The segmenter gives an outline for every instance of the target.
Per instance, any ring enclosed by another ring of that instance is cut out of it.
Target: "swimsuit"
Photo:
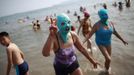
[[[58,45],[59,43],[59,48],[55,53],[54,67],[56,75],[66,75],[70,74],[78,68],[79,66],[76,56],[74,51],[75,49],[74,45],[70,46],[72,47],[66,48],[61,48],[59,42],[58,36],[57,35]]]
[[[15,65],[16,71],[16,75],[24,75],[28,72],[29,68],[27,62],[25,60],[23,63],[19,65]]]
[[[113,32],[113,27],[110,26],[109,29],[105,30],[102,25],[101,27],[100,25],[100,28],[96,31],[95,36],[96,34],[95,40],[97,45],[101,45],[106,46],[111,45],[111,36]]]
[[[82,32],[84,36],[90,32],[89,28],[89,24],[88,26],[89,22],[85,22],[85,24],[83,20],[82,23],[83,24],[82,27]]]

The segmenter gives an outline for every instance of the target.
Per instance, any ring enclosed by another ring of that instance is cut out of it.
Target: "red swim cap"
[[[73,26],[71,26],[71,30],[74,31],[75,31],[75,27]]]
[[[86,11],[84,11],[84,17],[90,17],[90,14]]]

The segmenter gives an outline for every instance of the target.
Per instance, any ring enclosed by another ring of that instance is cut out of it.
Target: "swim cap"
[[[63,14],[58,15],[57,18],[57,24],[59,31],[61,37],[64,43],[66,43],[68,39],[68,34],[71,30],[71,23],[70,19],[67,15],[63,13]]]
[[[90,17],[90,14],[86,11],[84,11],[84,17]]]
[[[108,13],[106,9],[100,9],[98,12],[98,14],[102,23],[105,25],[108,25]]]

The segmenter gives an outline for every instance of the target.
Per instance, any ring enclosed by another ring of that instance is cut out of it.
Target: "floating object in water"
[[[24,23],[25,21],[26,20],[20,19],[18,19],[18,23]]]
[[[97,51],[97,47],[95,46],[93,46],[92,49],[93,51]]]
[[[97,72],[104,71],[103,67],[102,67],[99,65],[98,64],[96,69],[92,69],[92,71]]]

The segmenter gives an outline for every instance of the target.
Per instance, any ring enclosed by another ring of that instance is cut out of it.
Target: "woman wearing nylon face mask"
[[[71,26],[70,19],[66,14],[62,14],[57,16],[57,25],[58,29],[57,29],[58,31],[56,32],[55,28],[51,28],[50,31],[50,33],[46,42],[43,48],[42,52],[43,56],[47,57],[48,56],[50,55],[50,52],[52,49],[55,54],[54,65],[54,67],[56,75],[83,75],[83,74],[79,66],[75,52],[75,47],[92,63],[95,69],[96,67],[97,69],[97,64],[98,64],[88,53],[87,51],[82,45],[76,33],[71,31]]]
[[[105,58],[105,62],[104,66],[105,64],[106,73],[108,73],[108,75],[112,74],[110,73],[110,69],[108,68],[110,68],[111,58],[111,35],[113,34],[125,44],[123,45],[127,45],[128,43],[119,35],[114,26],[112,22],[110,23],[108,20],[109,17],[108,16],[107,10],[103,9],[102,9],[100,10],[99,10],[98,14],[100,18],[100,20],[96,23],[94,25],[92,29],[91,33],[89,33],[89,34],[85,41],[84,42],[90,38],[91,38],[91,37],[95,32],[95,41],[98,47]]]

